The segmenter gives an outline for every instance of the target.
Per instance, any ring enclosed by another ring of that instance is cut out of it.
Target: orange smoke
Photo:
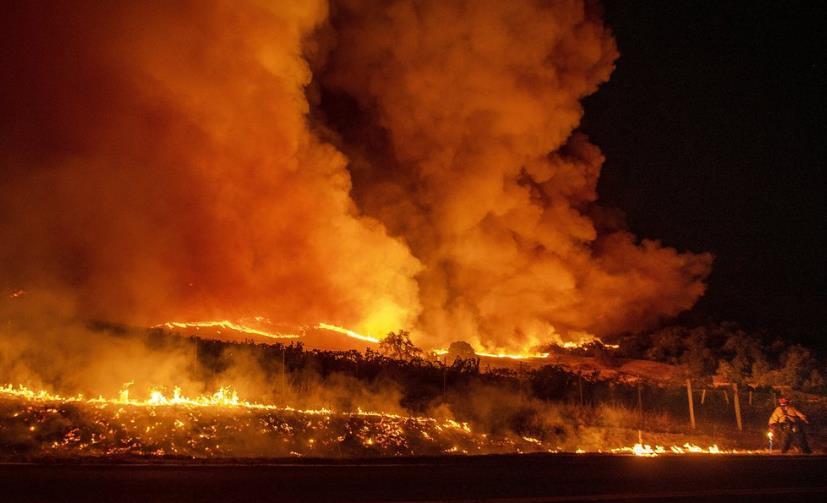
[[[380,222],[359,215],[348,194],[351,185],[343,155],[308,132],[304,89],[312,75],[302,55],[302,39],[326,18],[327,4],[322,1],[279,3],[216,0],[183,2],[74,2],[70,5],[27,2],[7,8],[2,20],[6,59],[3,63],[1,151],[4,172],[0,182],[0,287],[68,291],[86,316],[152,324],[171,319],[237,318],[265,313],[274,319],[306,324],[328,319],[356,326],[378,323],[389,329],[408,324],[418,312],[417,287],[412,277],[421,267],[402,243],[388,236]]]
[[[576,340],[646,326],[691,307],[702,293],[712,257],[678,252],[609,225],[596,204],[596,185],[603,157],[597,148],[575,132],[582,114],[580,100],[608,78],[617,55],[613,39],[591,7],[578,0],[551,3],[490,1],[334,2],[330,22],[324,0],[289,2],[211,0],[169,3],[81,2],[66,6],[28,2],[8,7],[1,22],[4,47],[0,121],[0,291],[48,291],[69,295],[84,316],[150,324],[171,320],[238,319],[259,315],[281,322],[312,326],[324,320],[373,336],[398,328],[414,328],[420,344],[442,347],[459,338],[496,353],[519,351],[552,340]],[[342,120],[322,102],[312,115],[305,90],[310,83],[314,94],[332,94],[354,101],[357,114]],[[303,53],[312,54],[316,80]]]
[[[576,0],[557,2],[452,1],[390,2],[343,0],[334,12],[335,46],[327,57],[323,84],[334,103],[351,103],[348,113],[360,116],[354,122],[329,114],[354,162],[355,193],[359,204],[405,240],[426,267],[418,277],[423,312],[419,320],[420,333],[444,344],[447,334],[491,350],[523,349],[561,337],[566,340],[641,328],[691,307],[703,292],[712,256],[683,254],[652,241],[638,242],[631,234],[597,221],[596,186],[603,158],[599,150],[575,131],[583,114],[580,100],[608,79],[618,54],[613,39],[591,4]],[[361,129],[355,133],[347,130],[355,122]]]

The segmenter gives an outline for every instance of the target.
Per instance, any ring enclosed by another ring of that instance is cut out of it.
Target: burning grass
[[[146,399],[136,400],[125,394],[113,399],[76,396],[67,397],[20,387],[0,387],[0,451],[7,457],[101,457],[124,456],[152,457],[167,456],[191,458],[319,456],[328,457],[363,456],[434,455],[448,453],[466,453],[515,452],[532,443],[505,438],[497,440],[473,434],[466,423],[423,417],[410,417],[370,411],[338,412],[325,409],[300,410],[288,407],[242,401],[231,389],[221,389],[210,396],[185,397],[175,390],[170,397],[155,389]]]
[[[131,398],[126,388],[117,398],[65,396],[8,385],[0,388],[0,451],[4,459],[85,458],[268,458],[299,456],[324,457],[352,457],[545,452],[598,452],[636,455],[746,453],[756,451],[725,451],[714,444],[706,448],[688,442],[667,446],[624,443],[630,432],[594,426],[580,428],[582,447],[554,445],[554,439],[510,434],[495,435],[474,431],[469,424],[448,419],[408,416],[369,411],[339,412],[326,409],[300,409],[241,400],[232,389],[223,388],[210,395],[187,397],[176,389],[169,395],[160,390],[152,390],[145,399]]]
[[[400,360],[375,352],[305,350],[301,344],[245,344],[183,337],[161,330],[129,329],[105,325],[79,326],[32,315],[44,327],[8,326],[0,354],[0,378],[7,382],[24,383],[33,388],[0,387],[0,457],[7,459],[35,459],[89,457],[121,457],[195,459],[258,458],[296,456],[342,457],[539,452],[593,452],[646,453],[647,442],[654,453],[693,452],[684,445],[735,447],[760,448],[763,440],[743,442],[728,438],[731,428],[712,436],[688,434],[679,413],[686,404],[684,391],[576,374],[560,366],[481,371],[479,366],[424,359]],[[119,391],[120,382],[136,383]],[[643,413],[634,407],[643,397]],[[714,405],[714,397],[708,397],[705,408]],[[62,395],[34,390],[61,390]]]

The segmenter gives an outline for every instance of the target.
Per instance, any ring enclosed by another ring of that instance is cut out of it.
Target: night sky
[[[607,156],[599,188],[602,203],[625,210],[631,229],[641,236],[659,238],[666,244],[694,251],[711,251],[717,256],[706,295],[682,321],[733,320],[751,328],[763,328],[825,350],[825,327],[824,219],[825,107],[824,8],[821,2],[605,2],[605,19],[616,35],[621,55],[611,80],[587,100],[583,128]]]

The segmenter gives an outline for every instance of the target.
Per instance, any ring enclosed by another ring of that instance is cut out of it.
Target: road
[[[666,456],[654,458],[589,455],[526,455],[514,456],[455,457],[355,460],[294,460],[225,464],[103,464],[99,463],[47,464],[0,464],[0,501],[25,502],[87,501],[92,502],[177,502],[344,501],[489,501],[511,502],[540,501],[554,502],[607,501],[723,501],[732,502],[827,501],[827,457],[711,456]]]

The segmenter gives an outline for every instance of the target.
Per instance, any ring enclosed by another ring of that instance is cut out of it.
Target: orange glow
[[[652,446],[648,444],[637,443],[631,447],[624,447],[610,450],[611,453],[620,454],[628,453],[636,456],[649,457],[664,455],[703,454],[758,454],[764,451],[744,450],[733,449],[731,450],[725,450],[718,447],[718,445],[714,444],[706,448],[688,442],[679,446],[675,445],[668,447],[658,445]]]
[[[90,398],[81,394],[73,395],[63,395],[42,390],[34,390],[23,385],[14,386],[10,384],[0,386],[0,397],[11,398],[42,402],[50,402],[123,405],[142,407],[193,407],[230,408],[298,412],[304,414],[316,415],[335,414],[333,410],[325,408],[313,409],[296,409],[292,407],[258,403],[240,399],[236,391],[229,387],[220,387],[215,393],[190,396],[184,395],[180,387],[174,387],[171,395],[166,393],[160,388],[151,388],[146,399],[137,399],[130,396],[129,387],[132,383],[125,383],[117,398],[109,398],[101,396]],[[401,415],[358,409],[347,414],[357,416],[371,416],[402,419],[407,417]],[[470,432],[468,425],[447,419],[443,426],[449,428],[458,429]]]
[[[226,329],[254,335],[258,335],[269,338],[276,339],[297,339],[301,336],[294,334],[289,334],[273,333],[240,324],[227,320],[220,320],[218,321],[182,322],[168,322],[157,325],[153,328],[159,327],[187,329],[192,328],[196,329],[203,328],[211,328]]]
[[[544,359],[549,357],[552,353],[544,352],[532,352],[528,350],[519,353],[507,352],[493,352],[479,351],[475,350],[475,356],[503,359],[521,360]],[[606,348],[611,349],[619,349],[619,345],[613,344],[607,344],[597,337],[589,336],[587,337],[583,336],[578,342],[570,341],[556,341],[552,344],[565,349],[575,349],[582,348],[595,343],[600,344]],[[441,348],[432,351],[434,354],[442,356],[449,353],[448,349]]]
[[[368,2],[347,2],[333,10],[328,0],[308,0],[285,6],[258,0],[209,0],[151,8],[141,2],[87,2],[71,6],[71,21],[43,31],[44,17],[60,13],[23,1],[7,36],[28,42],[10,48],[5,94],[14,97],[0,113],[15,131],[3,141],[9,174],[0,180],[4,225],[0,225],[0,283],[63,296],[79,317],[140,326],[171,320],[169,327],[231,329],[273,339],[297,338],[236,322],[237,313],[262,313],[277,322],[329,329],[363,342],[376,343],[390,330],[409,329],[420,348],[439,348],[461,339],[497,358],[528,358],[552,342],[571,349],[585,342],[580,336],[643,330],[691,308],[704,291],[713,256],[679,251],[629,233],[615,212],[595,212],[603,154],[579,130],[583,100],[609,78],[618,54],[611,32],[588,2],[488,2],[469,10],[462,3],[424,0],[421,8],[398,8],[392,16]],[[328,113],[310,113],[309,87],[364,107],[364,134],[382,133],[383,142],[363,144],[359,161],[349,159],[351,119],[336,123]],[[305,45],[325,47],[325,58],[309,62]],[[32,114],[30,103],[49,104]],[[318,323],[324,319],[353,329]]]
[[[535,359],[540,359],[547,358],[551,353],[537,353],[517,354],[495,353],[491,353],[475,351],[476,356],[496,358],[501,358],[518,360]],[[440,356],[448,354],[450,352],[445,349],[437,349],[433,351],[433,353]]]
[[[374,343],[381,343],[381,339],[374,337],[360,334],[352,330],[347,329],[343,327],[338,326],[326,323],[319,323],[316,328],[328,330],[342,334],[352,338],[367,342]]]
[[[411,429],[426,442],[460,442],[464,447],[452,444],[442,447],[441,453],[502,452],[567,452],[538,438],[527,436],[497,439],[473,431],[468,423],[447,419],[438,419],[421,416],[406,416],[378,411],[368,411],[358,408],[354,411],[340,412],[328,408],[298,409],[285,405],[276,405],[243,400],[231,387],[221,387],[213,393],[191,396],[185,395],[179,387],[173,387],[170,393],[161,388],[151,388],[143,398],[134,398],[130,392],[130,383],[126,383],[116,397],[86,397],[82,395],[65,395],[8,384],[0,387],[0,399],[20,402],[12,410],[11,418],[24,418],[21,425],[34,435],[54,427],[54,423],[43,423],[59,410],[52,404],[75,404],[83,410],[93,411],[108,426],[110,434],[115,431],[128,431],[144,437],[141,444],[168,440],[190,424],[218,419],[228,430],[216,430],[208,436],[218,444],[226,440],[222,431],[230,435],[261,434],[257,426],[248,432],[249,424],[238,418],[259,418],[265,421],[281,421],[284,413],[308,416],[306,420],[298,419],[299,424],[313,425],[316,434],[335,439],[327,442],[327,447],[334,446],[343,439],[324,431],[334,418],[347,421],[351,418],[360,418],[367,421],[360,430],[358,441],[365,447],[392,448],[401,438],[403,428]],[[600,449],[577,447],[568,452],[584,454],[590,452],[651,457],[669,455],[712,455],[727,454],[748,455],[761,454],[767,451],[724,449],[715,444],[705,447],[690,442],[668,446],[639,443],[630,446]],[[56,449],[75,441],[78,428],[67,430],[67,439],[51,446]],[[313,449],[317,439],[305,437],[306,448]],[[213,456],[219,452],[206,449],[198,455]],[[32,407],[37,402],[45,414]],[[165,450],[160,449],[149,454],[164,454]],[[111,452],[124,452],[114,445]],[[253,424],[260,425],[259,419],[255,419]],[[283,431],[279,425],[274,432]],[[140,426],[136,431],[135,420]]]

